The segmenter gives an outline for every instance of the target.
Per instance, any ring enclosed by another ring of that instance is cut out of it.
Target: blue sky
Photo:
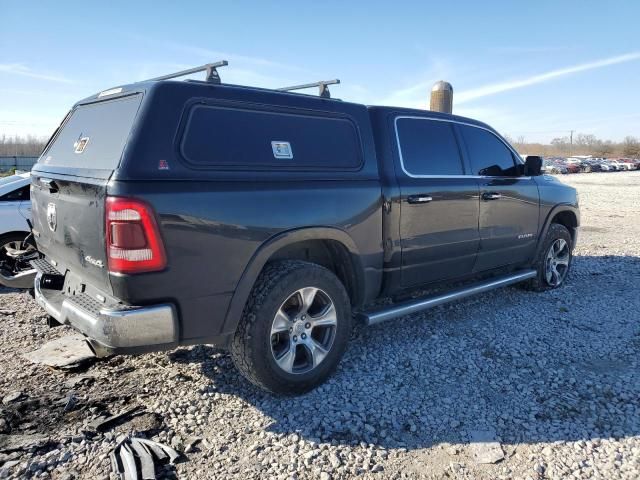
[[[254,2],[244,1],[160,2],[14,1],[0,0],[0,133],[49,135],[75,101],[106,88],[221,59],[228,59],[231,65],[221,70],[223,82],[275,87],[339,77],[343,84],[332,88],[332,96],[356,102],[426,108],[431,84],[442,78],[454,85],[454,112],[485,121],[512,137],[524,136],[528,141],[546,141],[574,130],[616,140],[628,135],[640,136],[640,4],[637,0],[504,2],[494,1],[390,1]]]

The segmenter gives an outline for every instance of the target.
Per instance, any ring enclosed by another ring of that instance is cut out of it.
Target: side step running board
[[[495,277],[489,280],[480,282],[442,294],[435,296],[416,299],[408,302],[393,305],[368,312],[361,312],[359,316],[363,320],[366,325],[371,325],[438,306],[453,301],[465,298],[469,296],[485,292],[512,284],[524,281],[533,278],[537,274],[535,270],[527,270],[505,276]]]

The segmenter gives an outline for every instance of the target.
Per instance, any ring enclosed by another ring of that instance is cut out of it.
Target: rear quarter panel
[[[112,276],[111,282],[115,296],[135,304],[141,304],[172,300],[189,309],[189,304],[208,305],[216,311],[193,312],[184,318],[184,337],[191,338],[222,333],[210,330],[223,327],[219,323],[226,313],[227,305],[245,269],[261,246],[271,238],[288,230],[317,226],[336,227],[346,232],[353,240],[366,267],[373,268],[380,262],[381,246],[380,188],[375,181],[352,182],[338,181],[321,182],[243,182],[230,184],[223,182],[164,182],[160,184],[113,184],[110,194],[139,197],[151,204],[157,213],[168,259],[168,268],[162,272],[130,276]]]

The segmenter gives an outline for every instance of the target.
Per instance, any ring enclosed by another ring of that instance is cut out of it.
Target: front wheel
[[[231,344],[231,356],[238,370],[253,383],[266,390],[278,394],[297,394],[305,392],[324,382],[334,371],[346,348],[351,331],[351,313],[349,297],[340,280],[329,270],[316,264],[300,261],[284,261],[268,265],[258,279],[249,299]]]
[[[557,288],[561,286],[565,281],[570,269],[572,261],[572,238],[568,229],[564,225],[554,223],[550,225],[542,247],[537,257],[535,267],[537,271],[536,277],[529,282],[526,286],[537,291],[543,291]]]
[[[0,236],[0,266],[13,273],[19,273],[19,269],[24,265],[20,265],[20,254],[27,254],[35,252],[36,248],[28,232],[17,233],[9,233]]]

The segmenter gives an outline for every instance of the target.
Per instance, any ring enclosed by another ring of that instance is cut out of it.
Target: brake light
[[[163,244],[155,218],[153,210],[145,202],[135,199],[119,197],[106,197],[106,229],[105,234],[109,271],[115,273],[125,273],[129,274],[156,271],[164,269],[167,263]]]

